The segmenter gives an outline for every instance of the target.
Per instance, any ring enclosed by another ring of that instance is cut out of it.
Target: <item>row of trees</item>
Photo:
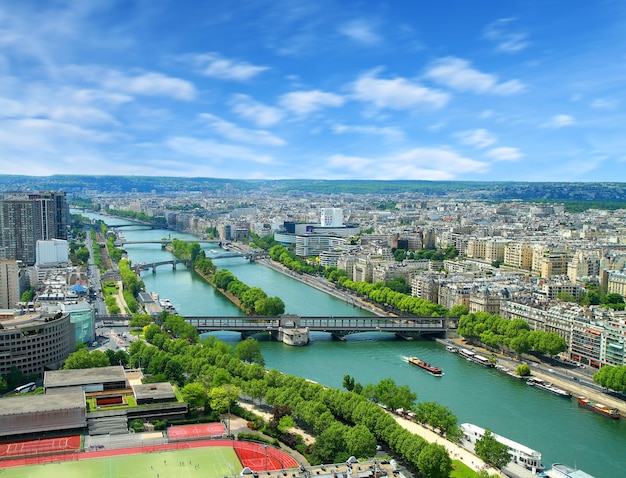
[[[323,273],[325,268],[323,266],[315,265],[309,263],[295,254],[294,252],[290,251],[281,244],[276,244],[269,249],[268,253],[271,259],[279,262],[289,269],[299,273],[313,274],[314,275]]]
[[[381,282],[373,283],[353,281],[345,276],[340,276],[337,282],[338,286],[352,291],[361,296],[367,297],[371,302],[384,305],[388,305],[402,312],[425,317],[442,317],[448,315],[448,310],[442,306],[418,297],[414,297],[410,295],[395,291]]]
[[[164,217],[158,217],[150,216],[144,213],[126,210],[115,210],[110,208],[106,208],[105,210],[107,214],[119,217],[123,217],[128,218],[161,226],[167,226],[167,219]]]
[[[213,281],[216,287],[224,291],[228,291],[239,300],[242,307],[245,312],[250,315],[271,316],[275,316],[283,314],[285,310],[284,302],[278,297],[268,297],[266,293],[259,287],[251,287],[237,279],[237,277],[229,271],[225,270],[218,270],[213,276]]]
[[[471,342],[479,341],[489,347],[498,349],[507,348],[519,355],[532,351],[536,353],[553,356],[568,349],[565,339],[556,333],[537,330],[531,332],[528,323],[521,319],[507,320],[496,314],[490,314],[486,312],[479,312],[461,315],[457,332]]]
[[[118,262],[120,275],[123,283],[123,297],[130,312],[135,314],[139,309],[139,305],[136,299],[138,295],[145,287],[143,282],[135,272],[131,269],[128,261],[124,259]]]
[[[626,392],[626,366],[610,366],[606,365],[594,374],[593,379],[594,381],[603,387],[623,393]]]

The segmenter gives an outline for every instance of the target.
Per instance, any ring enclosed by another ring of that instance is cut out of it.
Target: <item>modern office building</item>
[[[67,239],[70,222],[69,209],[64,192],[42,192],[34,194],[23,192],[4,192],[0,198],[0,258],[19,260],[31,267],[36,261],[36,244],[37,240]]]
[[[69,354],[75,350],[75,332],[68,313],[48,316],[39,312],[26,313],[22,314],[15,311],[6,311],[0,311],[0,371],[0,375],[6,375],[14,365],[25,375],[36,374],[43,378],[44,371],[58,369]]]
[[[14,260],[0,260],[0,309],[11,309],[16,307],[21,297],[20,282],[20,274],[18,262]]]

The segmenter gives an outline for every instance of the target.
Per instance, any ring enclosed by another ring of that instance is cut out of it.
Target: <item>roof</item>
[[[46,412],[77,409],[86,409],[84,392],[80,391],[73,391],[64,395],[61,401],[58,396],[51,396],[42,394],[38,395],[14,395],[0,399],[0,416],[6,416],[27,414],[35,412]]]
[[[176,400],[176,396],[172,385],[168,382],[157,382],[159,383],[140,384],[132,386],[136,400],[143,400],[147,399],[162,400],[167,399],[172,400]]]
[[[63,387],[67,387],[79,385],[84,385],[106,383],[111,382],[126,381],[125,372],[123,366],[111,366],[105,367],[82,369],[78,369],[51,371],[46,371],[44,377],[44,388]]]

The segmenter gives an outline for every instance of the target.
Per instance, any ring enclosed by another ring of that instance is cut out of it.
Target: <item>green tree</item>
[[[215,410],[221,413],[224,413],[236,403],[237,399],[241,393],[241,389],[239,387],[231,385],[222,386],[213,388],[209,391],[208,396],[209,402],[211,409]]]
[[[240,342],[239,342],[235,348],[235,357],[247,363],[255,363],[259,365],[264,366],[265,362],[261,352],[261,348],[259,342],[252,338],[248,338]]]
[[[87,349],[82,349],[70,354],[65,361],[63,369],[81,369],[101,367],[106,367],[111,365],[108,357],[104,352],[97,350],[90,353]]]
[[[343,388],[344,388],[348,391],[353,391],[355,384],[355,379],[349,375],[344,375],[343,382]]]
[[[376,442],[376,438],[370,430],[364,424],[358,424],[345,431],[345,442],[348,454],[357,457],[371,457],[375,455],[377,443]]]
[[[420,474],[426,478],[448,478],[452,470],[452,461],[446,449],[441,445],[434,443],[430,443],[424,446],[418,456],[417,463]]]
[[[199,382],[192,382],[184,386],[181,391],[184,401],[188,403],[189,407],[193,409],[201,407],[204,407],[208,400],[208,395],[206,390],[204,386]]]
[[[529,364],[521,364],[516,367],[516,373],[517,375],[522,377],[526,377],[531,375],[531,371],[529,366],[527,365]]]
[[[480,458],[488,464],[498,469],[501,469],[509,463],[511,459],[507,446],[497,441],[489,429],[486,429],[482,438],[476,441],[475,446],[475,452]]]

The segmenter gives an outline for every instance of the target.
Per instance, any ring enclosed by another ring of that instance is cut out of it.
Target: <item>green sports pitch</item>
[[[238,475],[243,468],[234,450],[228,447],[205,447],[199,448],[156,452],[152,453],[134,454],[97,458],[88,458],[89,454],[85,452],[85,458],[80,460],[32,465],[2,469],[0,461],[0,478],[137,478],[222,478],[226,476]]]

